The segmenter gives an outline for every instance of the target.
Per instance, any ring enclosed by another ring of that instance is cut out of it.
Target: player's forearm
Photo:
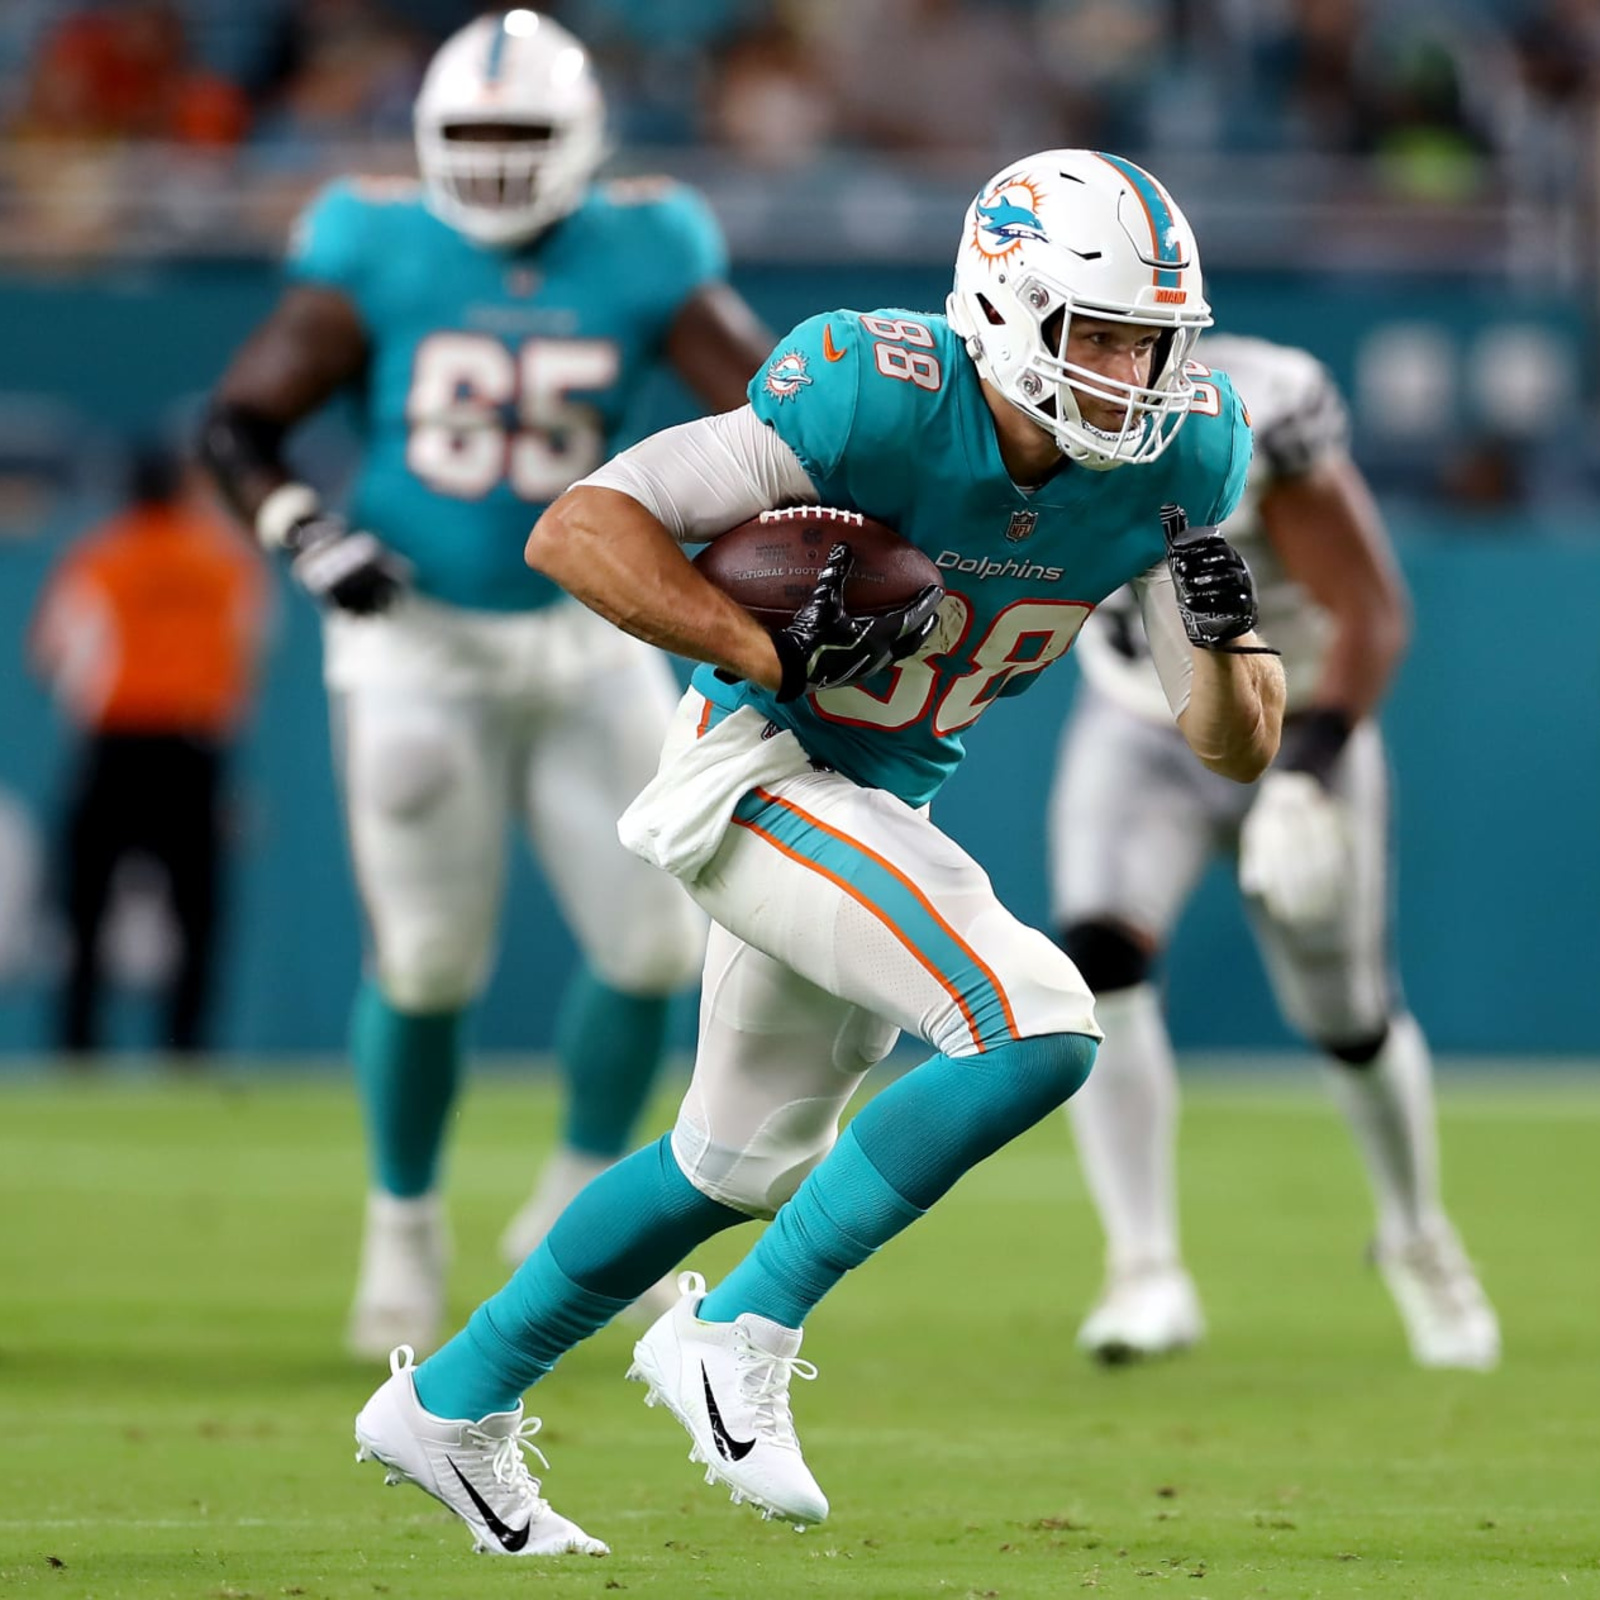
[[[1393,597],[1374,597],[1370,606],[1353,615],[1335,616],[1311,704],[1341,711],[1353,725],[1372,713],[1383,699],[1409,643],[1409,618],[1405,606]]]
[[[284,427],[256,408],[233,402],[219,395],[204,416],[199,442],[199,456],[225,500],[247,526],[254,527],[258,511],[273,492],[291,480],[281,455]]]
[[[1266,769],[1277,752],[1281,737],[1286,685],[1281,663],[1275,655],[1236,653],[1261,643],[1255,634],[1247,634],[1234,641],[1232,651],[1195,649],[1189,703],[1177,722],[1189,746],[1206,767],[1237,782],[1254,782]]]
[[[738,677],[775,690],[781,681],[781,667],[768,633],[750,614],[702,578],[663,524],[631,496],[612,489],[579,486],[563,495],[541,517],[528,537],[524,559],[585,605],[630,634],[667,651],[719,667]]]

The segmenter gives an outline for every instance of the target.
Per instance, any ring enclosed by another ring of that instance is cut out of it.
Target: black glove
[[[1185,511],[1175,503],[1161,507],[1161,519],[1180,615],[1189,638],[1195,646],[1212,650],[1254,629],[1258,615],[1254,584],[1246,563],[1213,526],[1190,530]]]
[[[316,600],[356,614],[369,614],[386,610],[409,583],[411,564],[367,532],[351,532],[343,517],[320,511],[293,524],[283,542],[291,555],[290,574]]]
[[[847,543],[833,545],[811,596],[788,625],[773,636],[782,669],[782,681],[776,698],[789,702],[810,691],[838,687],[870,676],[917,651],[933,630],[944,591],[938,584],[929,584],[909,604],[883,615],[859,618],[846,612],[842,592],[855,559]]]

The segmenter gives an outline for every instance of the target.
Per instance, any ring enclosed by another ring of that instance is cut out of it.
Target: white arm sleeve
[[[710,540],[765,510],[801,503],[817,504],[819,494],[791,448],[747,406],[660,431],[625,451],[582,480],[581,486],[613,489],[629,495],[665,525],[680,543],[691,544]]]
[[[1188,707],[1192,677],[1192,649],[1178,609],[1172,575],[1164,559],[1133,581],[1152,658],[1173,718],[1178,716]]]

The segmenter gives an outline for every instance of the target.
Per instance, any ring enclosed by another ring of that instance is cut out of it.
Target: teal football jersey
[[[419,591],[455,605],[500,610],[532,609],[561,597],[561,590],[522,561],[526,536],[545,505],[611,454],[627,403],[654,362],[681,303],[704,283],[726,275],[725,250],[714,218],[693,190],[654,181],[597,185],[577,210],[524,247],[499,251],[477,245],[430,214],[415,183],[345,180],[325,189],[302,218],[291,247],[288,273],[297,280],[337,289],[354,302],[370,343],[370,363],[356,402],[364,450],[348,508],[352,522],[373,532],[412,562]]]
[[[975,366],[943,317],[885,309],[869,315],[842,310],[808,320],[781,342],[748,391],[755,411],[796,453],[825,505],[853,509],[895,528],[935,562],[947,589],[936,652],[861,682],[779,705],[770,693],[747,683],[726,684],[702,666],[693,682],[722,712],[750,702],[775,723],[793,730],[812,756],[864,784],[889,790],[912,805],[927,803],[963,757],[965,732],[999,696],[1022,691],[1066,652],[1094,605],[1165,557],[1159,508],[1177,502],[1196,526],[1221,523],[1241,497],[1251,453],[1249,422],[1227,377],[1196,368],[1197,402],[1169,448],[1153,462],[1098,472],[1069,463],[1031,493],[1018,489],[1006,472]]]

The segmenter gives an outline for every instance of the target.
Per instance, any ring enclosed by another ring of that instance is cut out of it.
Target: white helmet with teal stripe
[[[1053,150],[1034,155],[1003,169],[982,189],[968,210],[947,313],[981,373],[1003,396],[1051,433],[1067,457],[1095,470],[1153,460],[1166,449],[1188,412],[1195,390],[1185,371],[1196,337],[1213,320],[1203,294],[1195,237],[1182,213],[1153,176],[1121,157],[1085,150]],[[1080,315],[1152,327],[1161,333],[1145,386],[1114,381],[1065,360],[1071,318]],[[1121,407],[1122,425],[1112,432],[1084,420],[1075,390]]]
[[[604,153],[603,102],[586,50],[572,34],[547,17],[528,9],[480,17],[448,38],[428,66],[413,114],[419,163],[431,211],[455,228],[484,245],[513,245],[527,240],[578,205]]]

